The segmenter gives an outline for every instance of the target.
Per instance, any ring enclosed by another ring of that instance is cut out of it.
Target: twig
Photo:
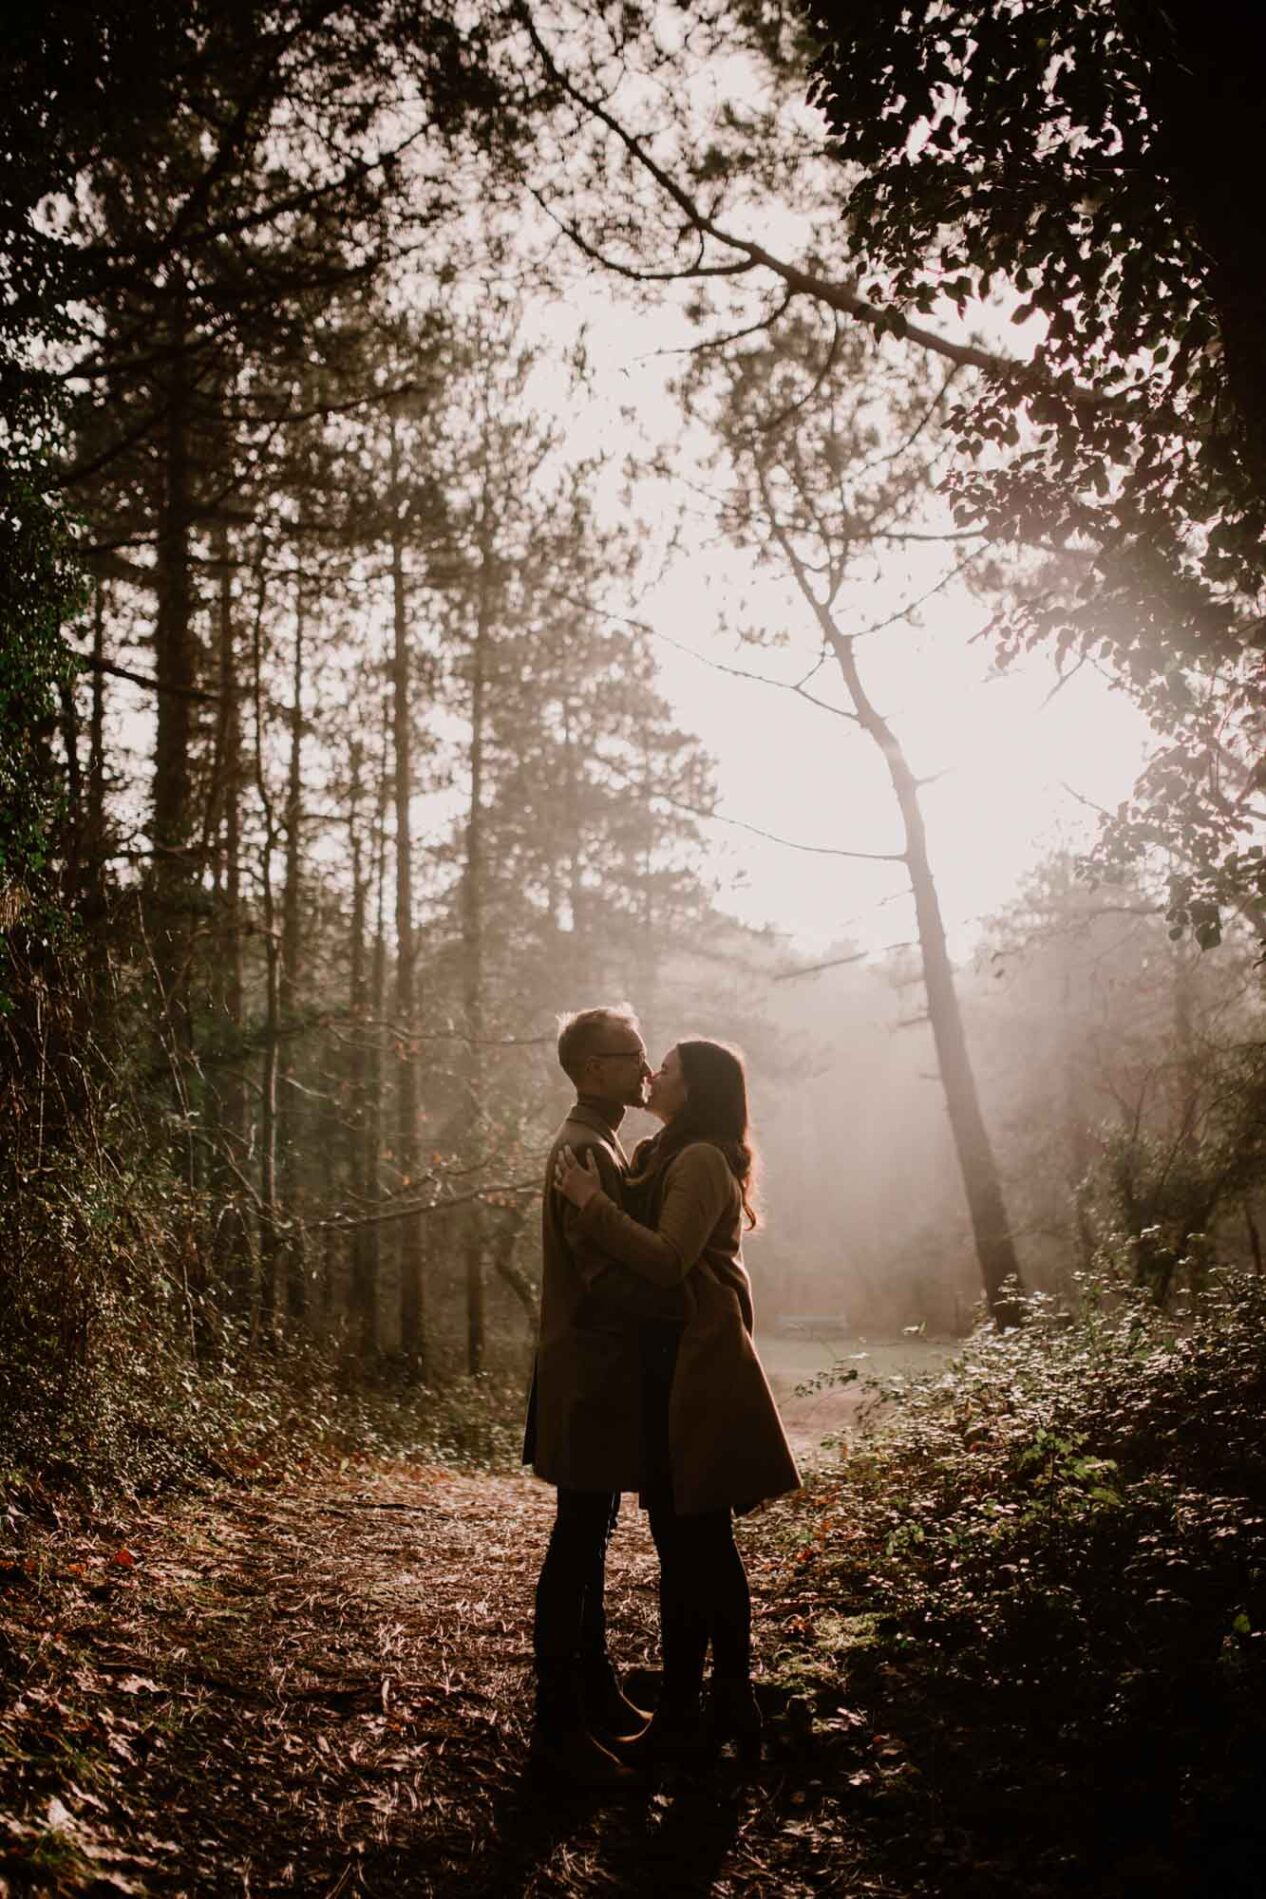
[[[838,958],[831,959],[820,963],[782,972],[771,978],[776,982],[782,982],[843,966],[852,964],[867,958],[869,952],[861,951]]]
[[[1080,671],[1087,662],[1089,655],[1082,655],[1074,666],[1060,673],[1055,683],[1043,699],[1037,710],[1044,711],[1059,693]]]
[[[634,281],[669,281],[692,277],[736,275],[759,267],[778,277],[794,294],[804,294],[882,335],[893,334],[963,367],[972,367],[1018,387],[1052,391],[1071,404],[1106,412],[1119,411],[1121,405],[1096,390],[1060,382],[1037,365],[953,340],[910,320],[899,310],[886,311],[867,301],[850,284],[831,282],[782,259],[761,245],[721,226],[601,101],[584,92],[559,65],[542,38],[527,6],[518,0],[513,9],[553,85],[580,110],[605,127],[680,212],[687,227],[699,240],[699,262],[673,270],[643,269],[604,254],[535,189],[532,194],[550,218],[590,260]],[[733,264],[706,264],[701,261],[708,240],[737,255]]]
[[[79,669],[121,679],[157,694],[185,698],[204,703],[219,703],[220,695],[213,691],[196,687],[163,683],[153,677],[107,662],[98,660],[90,655],[76,654]]]
[[[819,846],[783,837],[748,822],[717,811],[697,806],[661,791],[646,792],[643,784],[619,773],[607,760],[603,767],[628,789],[644,793],[651,799],[667,803],[674,808],[703,819],[737,828],[783,847],[809,854],[830,856],[867,862],[906,863],[906,853],[869,852],[830,846]]]
[[[540,1193],[540,1181],[494,1184],[440,1200],[398,1203],[374,1213],[353,1218],[337,1215],[311,1222],[296,1222],[306,1232],[326,1230],[344,1231],[376,1225],[428,1213],[438,1213],[470,1202],[484,1200],[493,1195],[506,1194]]]
[[[1102,818],[1107,819],[1111,814],[1104,808],[1077,791],[1064,780],[1059,780],[1060,786],[1067,794],[1084,807],[1094,812]]]

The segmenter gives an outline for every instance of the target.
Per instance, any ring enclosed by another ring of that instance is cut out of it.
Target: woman
[[[732,1515],[797,1487],[799,1477],[752,1342],[753,1312],[750,1284],[741,1256],[741,1231],[756,1224],[751,1197],[753,1162],[744,1067],[737,1053],[713,1041],[687,1039],[671,1049],[651,1081],[646,1106],[665,1126],[635,1153],[626,1196],[642,1218],[621,1211],[602,1190],[596,1175],[564,1148],[556,1176],[558,1188],[582,1210],[581,1224],[602,1251],[658,1285],[683,1288],[688,1318],[643,1326],[643,1430],[646,1475],[643,1496],[660,1560],[664,1690],[642,1749],[648,1754],[690,1749],[706,1738],[734,1738],[748,1757],[760,1755],[760,1715],[751,1688],[751,1601],[746,1575],[733,1535]],[[708,1722],[704,1723],[700,1701],[708,1641],[714,1664]]]

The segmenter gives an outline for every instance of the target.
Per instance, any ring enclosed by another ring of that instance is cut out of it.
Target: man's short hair
[[[587,1060],[602,1047],[613,1028],[624,1028],[640,1036],[640,1026],[637,1016],[627,1002],[580,1011],[560,1019],[560,1030],[557,1047],[559,1063],[573,1083],[579,1084]]]

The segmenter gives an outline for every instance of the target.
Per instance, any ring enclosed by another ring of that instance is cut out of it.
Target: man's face
[[[636,1031],[621,1024],[613,1024],[603,1035],[601,1047],[587,1061],[587,1091],[622,1107],[644,1105],[646,1084],[651,1074],[644,1043]]]

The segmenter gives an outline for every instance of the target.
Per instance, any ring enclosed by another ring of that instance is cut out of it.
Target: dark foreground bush
[[[1006,1890],[1024,1858],[1029,1892],[1055,1890],[1095,1874],[1095,1891],[1260,1892],[1265,1839],[1261,1795],[1266,1737],[1266,1293],[1260,1281],[1224,1273],[1179,1333],[1144,1306],[1105,1306],[1088,1286],[1084,1312],[1074,1322],[1036,1309],[1022,1332],[978,1337],[944,1375],[904,1386],[874,1432],[819,1489],[799,1567],[819,1613],[805,1624],[816,1660],[870,1698],[878,1726],[905,1726],[914,1770],[903,1791],[903,1829],[913,1852],[931,1825],[965,1828],[981,1891],[989,1890],[983,1840],[1006,1862]]]

